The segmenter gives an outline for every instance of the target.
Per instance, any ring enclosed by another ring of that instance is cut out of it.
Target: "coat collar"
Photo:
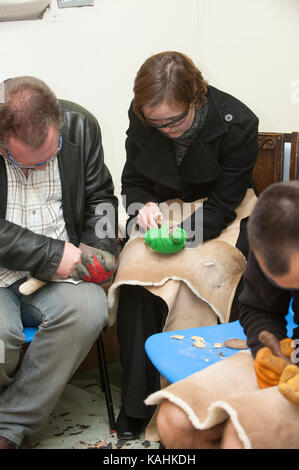
[[[209,85],[208,90],[207,97],[209,101],[209,109],[205,125],[202,131],[202,136],[205,142],[209,142],[219,137],[224,134],[228,131],[228,126],[224,119],[222,114],[220,111],[220,106],[217,97],[217,90],[213,87]]]

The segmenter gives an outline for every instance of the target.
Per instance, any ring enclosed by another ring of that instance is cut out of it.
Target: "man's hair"
[[[4,87],[0,104],[0,145],[6,146],[10,137],[13,137],[32,149],[37,149],[43,144],[47,135],[51,125],[59,129],[62,123],[59,104],[55,95],[52,91],[43,81],[33,77],[16,77],[8,80],[1,85]]]
[[[207,93],[207,81],[204,80],[201,73],[196,67],[190,58],[180,52],[172,51],[165,51],[152,56],[146,60],[137,73],[134,84],[134,92],[133,107],[135,112],[144,124],[145,122],[142,110],[143,106],[155,106],[159,104],[165,99],[168,104],[175,103],[182,104],[187,108],[193,101],[197,107],[202,104]]]
[[[253,211],[249,217],[248,228],[248,236],[250,247],[261,256],[268,271],[274,275],[281,276],[289,272],[290,264],[290,259],[293,252],[299,250],[299,180],[296,181],[277,183],[270,186],[261,193]]]

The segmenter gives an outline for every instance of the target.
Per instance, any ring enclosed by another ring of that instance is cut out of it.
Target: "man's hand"
[[[65,241],[65,245],[63,255],[55,273],[53,277],[59,277],[63,279],[70,277],[72,273],[75,269],[77,264],[81,262],[81,250],[71,243]]]
[[[261,389],[267,388],[273,386],[278,385],[280,376],[286,366],[286,363],[283,359],[273,355],[270,349],[266,347],[259,349],[254,362],[254,367],[256,374],[258,384]]]
[[[81,256],[81,263],[77,265],[75,270],[71,273],[74,280],[83,280],[86,282],[92,282],[100,284],[111,276],[114,272],[116,268],[116,264],[115,257],[111,254],[105,251],[99,252],[99,249],[96,254],[92,255],[87,254],[83,252]]]
[[[264,344],[266,344],[266,347],[260,349],[257,354],[254,363],[254,368],[256,373],[258,385],[262,389],[269,387],[278,385],[281,376],[286,366],[290,363],[289,358],[293,350],[292,341],[289,337],[279,341],[269,332],[262,332],[259,336],[259,340]]]
[[[149,228],[154,227],[158,228],[158,226],[162,224],[163,220],[163,216],[162,215],[159,206],[155,203],[153,202],[149,202],[140,210],[137,217],[137,224],[145,230],[148,230]]]
[[[282,373],[280,378],[278,387],[283,396],[289,401],[295,405],[299,406],[299,367],[294,364],[287,366]]]
[[[264,331],[259,336],[260,341],[268,346],[259,350],[254,363],[257,378],[260,388],[266,388],[270,386],[277,385],[280,392],[287,400],[296,405],[299,406],[299,367],[292,363],[289,359],[294,349],[293,341],[289,338],[278,341],[273,335],[268,332]]]

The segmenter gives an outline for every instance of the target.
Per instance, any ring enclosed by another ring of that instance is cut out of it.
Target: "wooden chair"
[[[298,161],[299,139],[299,132],[285,133],[278,133],[260,132],[258,137],[259,143],[259,149],[258,158],[253,173],[253,177],[258,193],[260,193],[271,184],[283,181],[284,177],[284,166],[287,162],[285,160],[285,143],[291,143],[289,167],[289,174],[285,176],[287,180],[294,180],[298,175]]]

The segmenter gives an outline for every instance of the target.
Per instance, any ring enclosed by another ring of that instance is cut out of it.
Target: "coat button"
[[[228,122],[232,120],[233,118],[232,114],[226,114],[224,118],[226,122],[227,121]]]

